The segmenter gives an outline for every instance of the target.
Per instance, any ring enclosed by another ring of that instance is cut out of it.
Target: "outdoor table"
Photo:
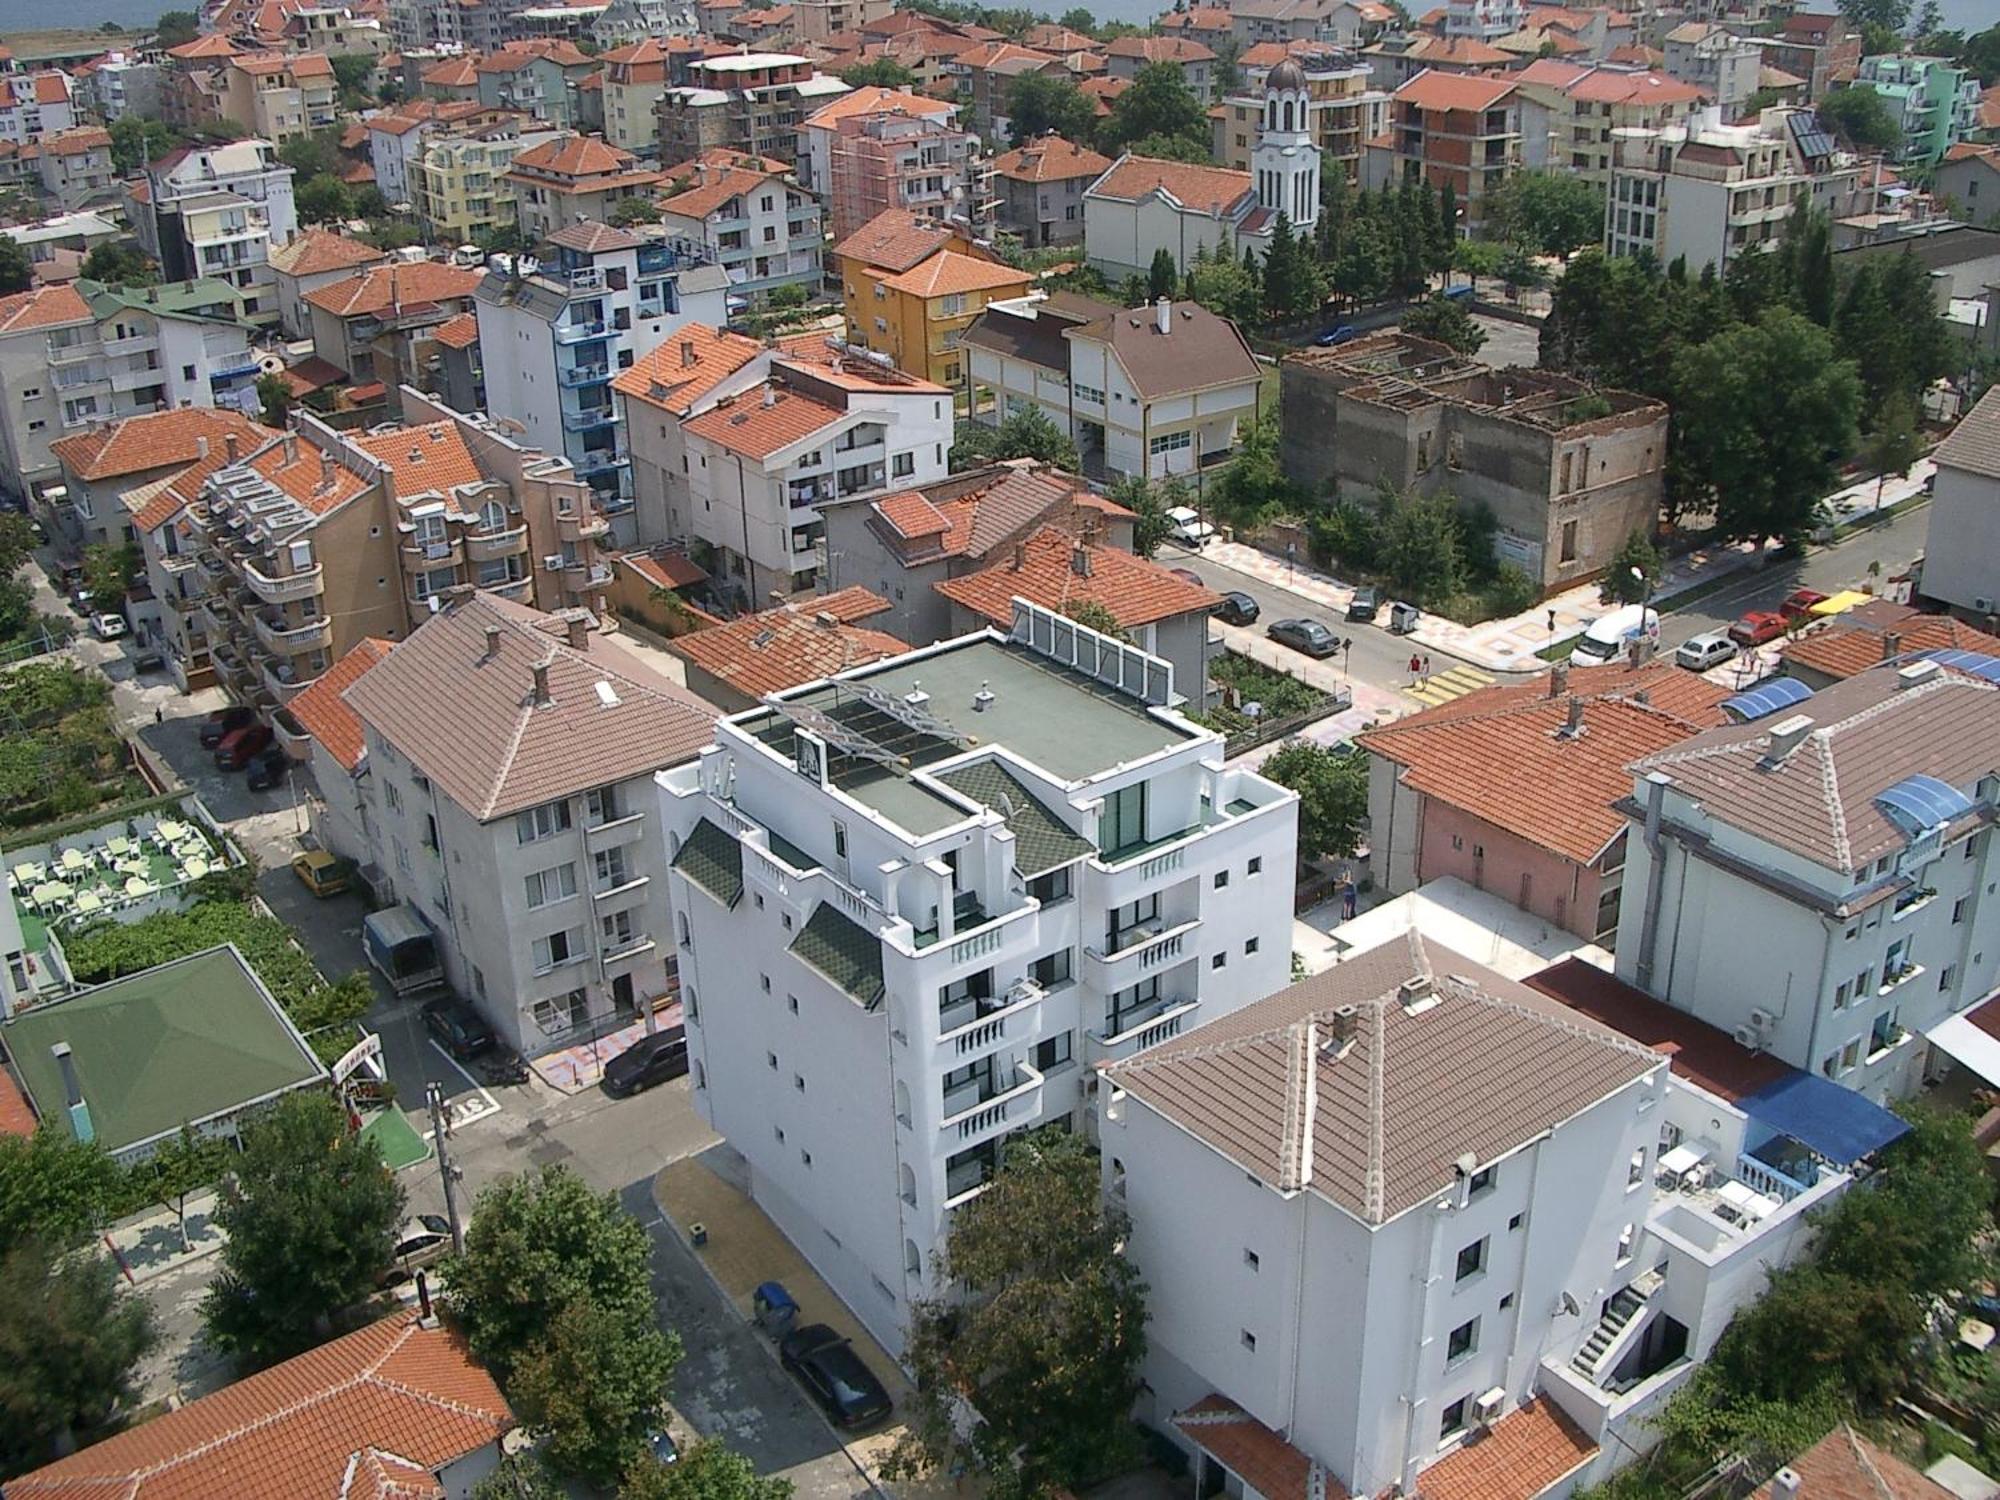
[[[87,868],[89,862],[85,855],[78,849],[73,848],[62,851],[61,858],[61,865],[64,870],[72,872],[78,872]]]
[[[187,880],[194,880],[199,879],[209,873],[210,866],[207,860],[198,856],[188,858],[181,868],[181,873]]]
[[[135,898],[154,893],[158,889],[150,880],[134,875],[127,879],[124,884],[124,889],[127,896]]]
[[[39,864],[25,862],[14,867],[13,874],[18,885],[25,888],[41,883],[46,878],[46,870]]]
[[[1658,1161],[1659,1170],[1677,1179],[1704,1160],[1708,1154],[1706,1150],[1683,1144],[1675,1147],[1660,1157]]]
[[[75,904],[76,911],[80,913],[93,913],[103,909],[103,903],[102,899],[95,890],[86,890],[77,897]]]
[[[189,830],[186,826],[176,821],[164,820],[157,825],[156,836],[163,845],[171,845],[180,841]]]
[[[46,906],[68,898],[71,888],[60,882],[43,882],[35,887],[30,896],[36,906]]]
[[[107,841],[107,847],[114,858],[121,858],[129,854],[132,848],[132,842],[125,836],[114,836]]]

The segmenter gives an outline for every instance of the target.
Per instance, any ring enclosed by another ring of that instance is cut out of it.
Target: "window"
[[[1869,1049],[1871,1056],[1885,1052],[1901,1040],[1902,1032],[1898,1020],[1898,1011],[1892,1010],[1876,1018],[1870,1032]]]
[[[1644,1148],[1634,1151],[1628,1165],[1628,1188],[1640,1185],[1645,1177],[1647,1154]]]
[[[844,861],[848,856],[847,832],[843,824],[836,821],[833,825],[833,840],[835,857]]]
[[[577,929],[565,929],[548,935],[535,938],[532,943],[534,962],[537,972],[543,972],[571,961],[580,955]]]
[[[594,856],[594,862],[597,885],[600,892],[610,890],[627,884],[631,878],[624,847],[620,846],[605,850],[597,851]]]
[[[1213,878],[1213,888],[1219,890],[1227,887],[1229,883],[1229,872],[1225,869],[1216,872]]]
[[[799,1074],[794,1074],[794,1085],[796,1091],[802,1093],[806,1092],[807,1087],[805,1079]]]
[[[1240,1330],[1240,1339],[1244,1348],[1251,1352],[1255,1351],[1257,1344],[1256,1336],[1248,1330]]]
[[[1030,978],[1045,990],[1068,982],[1072,977],[1072,950],[1066,947],[1038,958],[1030,967]]]
[[[1635,1227],[1631,1224],[1627,1224],[1622,1227],[1618,1240],[1614,1258],[1615,1264],[1621,1266],[1628,1263],[1632,1259],[1635,1234]]]
[[[1227,954],[1219,952],[1211,957],[1211,970],[1220,970],[1226,967]]]
[[[586,794],[586,810],[589,821],[594,825],[617,820],[621,815],[617,788],[613,785],[592,790]]]
[[[1473,1173],[1468,1181],[1468,1199],[1475,1199],[1492,1190],[1495,1184],[1495,1167],[1489,1166]]]
[[[1063,866],[1028,881],[1028,894],[1045,906],[1068,898],[1072,889],[1072,866]]]
[[[517,815],[517,839],[520,844],[528,844],[568,830],[572,827],[570,810],[566,801],[557,801],[524,811]]]
[[[1248,1268],[1254,1272],[1260,1270],[1260,1258],[1257,1252],[1245,1247],[1243,1251],[1244,1262]]]
[[[1951,917],[1951,924],[1956,925],[1963,923],[1969,897],[1960,897],[1954,901]]]
[[[915,460],[913,453],[900,453],[891,456],[891,472],[893,477],[900,478],[910,477],[914,474]]]
[[[1461,1397],[1444,1407],[1441,1415],[1440,1442],[1444,1441],[1465,1430],[1466,1426],[1466,1412],[1469,1398]]]
[[[1517,1231],[1521,1228],[1523,1221],[1523,1215],[1519,1214],[1515,1214],[1510,1217],[1507,1228],[1510,1232]]]
[[[772,989],[771,980],[767,974],[760,974],[760,984],[762,992],[766,994],[771,993]]]
[[[1956,964],[1949,964],[1944,966],[1940,973],[1938,988],[1941,992],[1953,989],[1956,983]]]
[[[1260,855],[1249,859],[1246,868],[1246,875],[1253,877],[1261,874],[1262,866],[1262,859]]]
[[[1155,435],[1149,439],[1149,453],[1154,456],[1190,450],[1192,442],[1191,431],[1183,430],[1178,432]]]
[[[1456,1257],[1455,1282],[1462,1282],[1485,1271],[1488,1241],[1485,1236],[1478,1240],[1461,1248]]]
[[[1577,560],[1578,522],[1572,519],[1563,521],[1560,536],[1560,563],[1572,563]]]
[[[1254,955],[1260,950],[1260,938],[1253,937],[1245,941],[1244,948],[1245,956]]]
[[[529,874],[525,880],[528,907],[532,909],[575,896],[577,892],[575,865],[570,862],[550,869]]]
[[[1851,992],[1851,981],[1842,981],[1836,988],[1833,1004],[1834,1010],[1845,1009],[1849,1003]]]
[[[1479,1319],[1473,1318],[1453,1329],[1448,1336],[1446,1361],[1447,1366],[1476,1353]]]
[[[1146,806],[1146,784],[1142,782],[1119,789],[1106,798],[1100,820],[1098,845],[1110,856],[1142,843],[1145,838]]]
[[[775,1071],[778,1067],[778,1056],[773,1052],[767,1051],[767,1067]]]
[[[399,788],[392,782],[384,781],[384,794],[386,804],[391,811],[401,813],[401,797]]]
[[[605,948],[615,951],[635,942],[635,929],[633,923],[633,913],[628,910],[603,915],[600,925]]]
[[[1841,1053],[1841,1071],[1844,1073],[1851,1070],[1858,1065],[1860,1058],[1861,1038],[1855,1038],[1846,1044]]]
[[[1038,1071],[1046,1073],[1066,1065],[1073,1060],[1073,1033],[1065,1031],[1058,1036],[1041,1041],[1036,1045],[1033,1055],[1033,1065]]]
[[[1502,1296],[1497,1305],[1499,1309],[1503,1311],[1512,1307],[1515,1299],[1511,1292]]]

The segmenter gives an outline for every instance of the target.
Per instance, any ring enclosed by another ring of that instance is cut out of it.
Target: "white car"
[[[1681,644],[1675,651],[1675,660],[1678,665],[1696,671],[1704,671],[1735,659],[1740,649],[1724,630],[1702,632]]]
[[[127,631],[126,621],[119,615],[114,613],[102,613],[91,616],[91,627],[95,635],[101,640],[111,640],[125,635]]]
[[[1168,523],[1168,535],[1171,539],[1188,547],[1197,549],[1216,535],[1215,528],[1201,518],[1195,508],[1182,506],[1170,509],[1164,514]]]

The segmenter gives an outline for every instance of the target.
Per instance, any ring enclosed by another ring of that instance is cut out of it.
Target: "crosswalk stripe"
[[[1422,683],[1403,688],[1406,695],[1427,706],[1438,706],[1469,694],[1491,684],[1496,680],[1493,675],[1469,666],[1457,666],[1434,675]]]

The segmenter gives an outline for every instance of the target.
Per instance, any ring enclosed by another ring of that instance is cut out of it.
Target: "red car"
[[[1774,640],[1785,634],[1788,622],[1782,614],[1765,611],[1752,611],[1747,613],[1729,628],[1728,637],[1741,647],[1752,647]]]
[[[1781,616],[1788,622],[1795,621],[1802,622],[1811,618],[1811,608],[1829,597],[1825,593],[1807,588],[1801,588],[1795,590],[1786,597],[1780,607]]]

